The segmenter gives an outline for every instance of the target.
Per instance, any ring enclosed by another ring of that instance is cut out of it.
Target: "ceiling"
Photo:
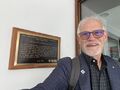
[[[95,12],[96,13],[98,14],[108,10],[115,7],[120,5],[120,0],[85,0],[85,2],[83,2],[83,6],[84,5]]]
[[[114,35],[115,33],[117,37],[118,36],[120,39],[120,0],[84,0],[86,1],[81,4],[83,5],[93,12],[99,15],[104,18],[107,22],[107,24],[109,28],[110,32],[111,30]]]

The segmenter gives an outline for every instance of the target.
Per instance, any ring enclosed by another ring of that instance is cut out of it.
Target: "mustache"
[[[86,42],[85,44],[86,46],[97,45],[101,45],[101,43],[99,42]]]

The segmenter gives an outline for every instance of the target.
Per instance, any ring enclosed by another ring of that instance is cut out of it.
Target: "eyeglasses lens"
[[[84,31],[86,32],[81,32],[80,35],[81,39],[85,40],[89,38],[89,32],[88,32]]]
[[[104,34],[104,30],[96,30],[92,32],[92,33],[95,38],[99,38],[103,36]]]

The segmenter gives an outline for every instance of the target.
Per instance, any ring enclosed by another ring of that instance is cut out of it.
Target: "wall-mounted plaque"
[[[13,30],[11,46],[10,56],[9,65],[9,69],[22,69],[31,68],[48,67],[52,67],[56,66],[57,62],[58,59],[59,61],[60,55],[60,37],[49,35],[41,33],[31,31],[27,30],[14,27]]]

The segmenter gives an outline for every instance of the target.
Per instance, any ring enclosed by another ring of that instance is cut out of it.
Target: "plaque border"
[[[10,54],[9,63],[8,69],[10,70],[15,69],[23,69],[38,68],[53,67],[55,67],[57,65],[57,61],[56,63],[27,63],[21,64],[17,63],[18,51],[19,47],[19,43],[21,43],[20,40],[20,34],[30,35],[32,38],[32,36],[36,36],[40,38],[42,38],[40,37],[44,38],[42,37],[54,40],[57,40],[58,42],[57,58],[58,61],[60,57],[60,46],[61,38],[57,36],[50,35],[41,33],[28,30],[15,27],[13,27],[12,37],[11,44]]]

